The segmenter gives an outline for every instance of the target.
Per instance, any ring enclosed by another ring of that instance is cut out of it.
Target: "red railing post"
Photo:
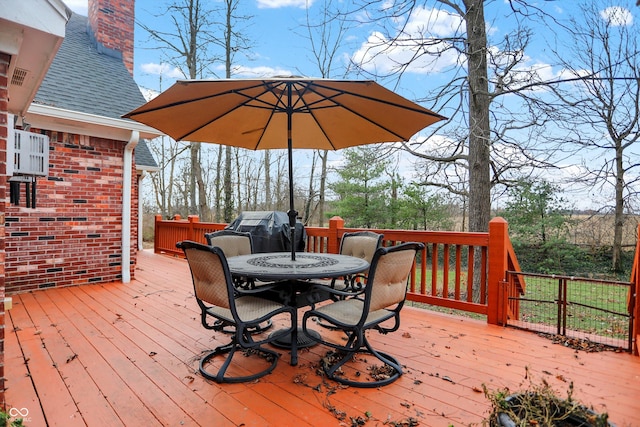
[[[198,241],[195,237],[196,234],[193,225],[195,223],[199,223],[199,217],[196,215],[189,215],[188,218],[189,226],[188,230],[187,239],[193,241]]]
[[[629,311],[630,315],[634,316],[632,328],[632,341],[633,339],[632,351],[635,356],[640,356],[640,304],[638,300],[638,295],[640,292],[640,225],[638,225],[637,234],[637,239],[632,270],[631,285],[629,292],[628,301]]]
[[[333,216],[329,221],[329,233],[327,245],[327,252],[337,254],[339,251],[339,229],[344,229],[344,220],[338,216]]]
[[[160,231],[159,222],[162,221],[162,215],[158,214],[156,216],[155,214],[154,227],[154,253],[159,253],[159,241]]]
[[[489,226],[488,263],[488,286],[487,319],[487,323],[502,325],[505,321],[504,317],[507,311],[508,300],[505,295],[499,294],[505,291],[504,287],[500,287],[500,283],[506,280],[505,273],[508,269],[507,243],[508,239],[508,223],[502,217],[496,217],[490,221]]]

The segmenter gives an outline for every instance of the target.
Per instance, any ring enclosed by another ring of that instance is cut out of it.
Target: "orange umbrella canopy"
[[[253,80],[234,79],[222,80],[180,80],[159,96],[124,116],[158,129],[176,140],[210,142],[256,150],[261,149],[303,148],[334,150],[364,144],[385,142],[408,141],[414,134],[444,117],[416,104],[372,81],[361,81],[291,78]]]
[[[420,130],[445,118],[371,81],[334,80],[290,77],[284,78],[249,80],[238,79],[216,80],[189,80],[179,81],[154,99],[123,116],[153,127],[176,140],[215,143],[251,149],[288,149],[288,169],[290,208],[288,213],[291,237],[291,259],[295,261],[295,228],[297,213],[294,208],[293,173],[293,149],[301,148],[334,150],[371,143],[407,141]]]

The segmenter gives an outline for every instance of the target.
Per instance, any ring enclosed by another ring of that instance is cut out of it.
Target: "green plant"
[[[511,425],[522,427],[536,426],[541,427],[567,427],[571,426],[598,427],[610,426],[607,413],[597,414],[594,411],[573,398],[573,384],[571,383],[567,392],[567,396],[563,398],[543,379],[542,384],[534,384],[530,379],[526,388],[514,392],[507,388],[490,391],[485,384],[482,385],[485,396],[491,403],[491,412],[483,424],[491,427]],[[528,371],[525,378],[529,378]]]
[[[18,427],[22,427],[24,426],[22,418],[18,418],[12,421],[11,416],[4,412],[5,411],[0,411],[0,426],[5,427],[3,426]]]

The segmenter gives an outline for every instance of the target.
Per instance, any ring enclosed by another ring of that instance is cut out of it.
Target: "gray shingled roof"
[[[40,87],[33,102],[39,104],[111,118],[120,119],[122,115],[147,102],[117,52],[97,48],[95,41],[88,31],[88,18],[74,13],[67,24],[65,38]],[[135,150],[136,164],[157,167],[157,163],[149,151],[144,140],[141,140]]]
[[[155,170],[158,166],[145,140],[141,139],[138,143],[135,149],[135,160],[137,166],[142,166],[142,170],[143,169],[149,170],[151,168]]]

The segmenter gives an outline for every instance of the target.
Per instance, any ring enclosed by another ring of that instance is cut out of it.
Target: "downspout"
[[[131,252],[131,209],[132,203],[131,199],[133,156],[133,152],[139,141],[139,131],[132,131],[131,136],[124,149],[123,168],[123,181],[122,222],[122,251],[121,260],[122,282],[129,283],[131,279],[130,274]]]
[[[137,186],[138,190],[138,244],[138,250],[144,250],[143,243],[143,204],[140,196],[141,192],[140,190],[142,186],[142,182],[146,174],[144,170],[140,174],[137,182],[138,182]]]

